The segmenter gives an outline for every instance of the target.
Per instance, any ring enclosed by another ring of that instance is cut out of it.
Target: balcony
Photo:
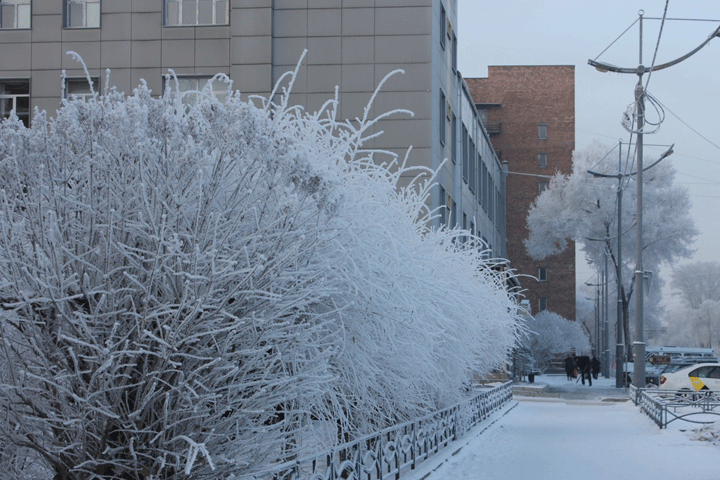
[[[501,128],[502,122],[485,122],[484,126],[489,136],[496,136],[501,134]]]

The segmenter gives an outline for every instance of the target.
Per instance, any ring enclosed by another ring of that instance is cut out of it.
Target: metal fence
[[[630,386],[629,395],[636,405],[640,406],[642,411],[648,415],[660,428],[666,428],[669,423],[678,420],[696,424],[709,424],[720,420],[720,395],[709,392],[692,392],[685,390],[660,390],[656,388],[638,388]]]
[[[430,415],[365,436],[317,454],[270,468],[263,472],[244,478],[248,480],[375,480],[400,479],[419,464],[448,445],[452,441],[462,437],[467,431],[512,399],[512,381],[501,385],[476,391],[468,400]]]

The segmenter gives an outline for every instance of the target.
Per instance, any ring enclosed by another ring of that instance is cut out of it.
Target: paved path
[[[631,402],[627,401],[625,392],[599,382],[592,387],[552,381],[544,390],[545,396],[516,396],[511,405],[488,424],[478,426],[436,459],[431,459],[408,479],[415,480],[545,479],[560,480],[587,480],[614,479],[653,480],[663,479],[720,480],[720,446],[690,439],[690,434],[681,430],[692,426],[661,430]]]

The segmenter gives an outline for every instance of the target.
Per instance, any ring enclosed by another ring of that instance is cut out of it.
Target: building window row
[[[229,0],[164,0],[164,26],[184,26],[225,25],[229,24]],[[100,28],[101,12],[101,0],[63,0],[63,27],[68,28]],[[31,0],[0,0],[0,29],[31,29]]]
[[[172,96],[181,96],[181,101],[187,108],[197,103],[202,95],[209,95],[223,102],[227,94],[228,86],[223,80],[218,79],[212,80],[214,76],[184,76],[170,80],[170,86]],[[9,117],[13,110],[25,125],[29,127],[30,113],[30,83],[29,79],[11,80],[0,79],[0,120]],[[87,100],[93,96],[93,92],[101,92],[99,76],[91,78],[92,88],[86,77],[66,78],[65,83],[64,97],[69,100],[76,99]]]

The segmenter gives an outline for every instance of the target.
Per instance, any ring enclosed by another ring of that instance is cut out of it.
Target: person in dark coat
[[[592,375],[594,379],[597,379],[599,374],[601,370],[601,362],[597,359],[595,355],[593,355],[593,356],[590,362],[591,362],[591,367]]]
[[[590,386],[592,386],[592,372],[591,361],[589,356],[577,356],[576,360],[578,372],[581,376],[582,384],[585,385],[585,380],[587,377]]]
[[[573,357],[569,355],[565,358],[564,363],[564,367],[566,374],[568,380],[571,380],[575,378],[574,371],[575,367],[575,363]]]

